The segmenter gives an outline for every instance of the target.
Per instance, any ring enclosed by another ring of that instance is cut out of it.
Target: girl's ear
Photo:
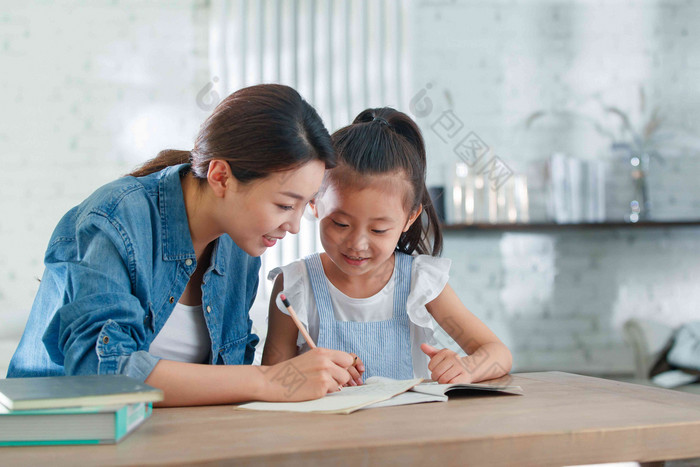
[[[422,212],[422,204],[418,206],[418,208],[412,214],[409,218],[407,222],[403,231],[404,232],[408,231],[411,226],[414,222],[419,217]]]
[[[209,164],[207,176],[208,183],[216,197],[224,197],[228,185],[237,183],[237,180],[233,176],[229,165],[226,161],[219,159],[212,159]]]

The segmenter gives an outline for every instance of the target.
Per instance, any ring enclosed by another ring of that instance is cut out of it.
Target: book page
[[[329,394],[319,399],[300,402],[254,402],[238,405],[237,408],[248,410],[278,411],[329,413],[336,413],[347,414],[366,406],[389,399],[399,394],[404,393],[422,381],[422,379],[414,379],[410,380],[387,380],[359,386],[344,387],[338,392]]]
[[[445,384],[439,384],[435,382],[421,383],[410,390],[413,391],[431,395],[449,395],[450,391],[470,390],[488,391],[509,394],[523,395],[523,392],[521,386],[510,386],[496,385],[481,383],[463,384],[465,383]]]
[[[481,383],[473,383],[469,384],[465,383],[441,384],[434,381],[427,380],[423,380],[423,382],[412,388],[409,392],[417,392],[428,395],[435,396],[448,396],[450,391],[467,390],[475,390],[490,391],[509,394],[523,395],[523,389],[519,386],[511,386],[499,384]],[[390,378],[376,376],[367,379],[366,384],[385,383],[395,381]],[[406,401],[411,400],[408,398],[404,398]],[[397,403],[391,405],[402,405]],[[407,402],[410,403],[418,403],[416,402]]]
[[[432,402],[446,402],[449,398],[445,395],[433,395],[416,392],[411,390],[407,392],[399,394],[389,399],[366,406],[360,409],[361,410],[376,408],[423,403]]]

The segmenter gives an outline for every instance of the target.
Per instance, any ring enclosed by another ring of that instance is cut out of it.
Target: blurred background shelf
[[[589,223],[569,223],[565,224],[549,223],[504,223],[498,224],[486,223],[464,224],[443,224],[442,227],[445,232],[478,231],[545,231],[578,230],[615,229],[640,229],[655,228],[678,227],[700,227],[700,220],[696,220],[690,221],[684,220],[682,221],[661,221],[657,222],[649,221],[633,223],[621,222]]]

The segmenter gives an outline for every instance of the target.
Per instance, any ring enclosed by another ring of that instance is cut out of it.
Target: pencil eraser
[[[288,307],[292,306],[284,294],[280,294],[280,298],[285,306]]]

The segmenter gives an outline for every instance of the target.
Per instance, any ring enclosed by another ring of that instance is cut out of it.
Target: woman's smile
[[[274,246],[278,240],[282,238],[267,236],[269,235],[264,235],[262,236],[264,245],[269,248]]]

